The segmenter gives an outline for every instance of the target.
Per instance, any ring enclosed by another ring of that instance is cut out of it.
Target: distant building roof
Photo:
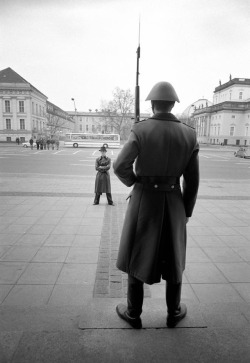
[[[221,84],[215,88],[214,93],[218,92],[229,87],[233,85],[250,85],[250,79],[246,78],[234,78],[223,84]]]
[[[195,109],[200,108],[204,108],[208,107],[212,105],[212,102],[207,99],[199,99],[188,106],[182,113],[180,117],[180,119],[185,119],[190,117],[195,110]]]
[[[0,85],[1,83],[18,84],[22,83],[28,85],[41,94],[47,98],[47,96],[45,95],[31,84],[22,77],[11,68],[9,67],[5,69],[0,71]]]
[[[0,83],[28,83],[28,82],[13,70],[9,67],[1,71],[0,72]]]

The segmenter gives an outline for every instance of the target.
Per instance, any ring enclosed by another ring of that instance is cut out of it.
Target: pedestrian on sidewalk
[[[32,137],[31,137],[29,141],[31,149],[32,151],[33,149],[33,145],[34,141]]]
[[[107,151],[105,147],[103,146],[102,146],[99,151],[101,152],[101,156],[97,158],[95,164],[95,168],[97,171],[96,179],[95,184],[95,194],[94,205],[98,205],[100,200],[100,196],[102,193],[106,193],[107,200],[109,205],[114,205],[112,198],[111,191],[111,186],[110,179],[109,170],[111,166],[111,159],[106,156]]]
[[[46,150],[46,146],[47,142],[45,137],[43,140],[43,149]]]
[[[52,150],[54,150],[55,142],[55,140],[53,139],[51,139],[50,142],[52,146]]]
[[[129,201],[122,231],[117,262],[117,268],[128,274],[127,305],[119,304],[116,308],[117,314],[135,328],[141,328],[142,324],[140,316],[142,312],[143,298],[143,283],[152,284],[161,282],[161,278],[166,280],[167,327],[173,327],[186,316],[187,308],[181,301],[182,275],[185,267],[186,251],[186,224],[191,216],[194,208],[198,191],[199,179],[199,164],[198,157],[199,147],[194,129],[182,123],[171,113],[176,101],[180,102],[172,85],[167,82],[159,82],[153,87],[146,100],[151,100],[153,114],[151,118],[137,122],[133,126],[130,136],[113,165],[115,174],[128,187],[134,186],[129,196]],[[180,181],[182,175],[183,183],[181,190]],[[136,159],[135,172],[132,167]]]

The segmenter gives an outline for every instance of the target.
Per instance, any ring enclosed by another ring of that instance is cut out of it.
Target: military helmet
[[[175,90],[173,86],[168,82],[159,82],[154,85],[146,99],[147,102],[147,100],[156,101],[175,101],[180,102]]]

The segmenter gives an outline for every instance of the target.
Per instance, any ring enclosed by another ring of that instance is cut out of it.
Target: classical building
[[[232,145],[241,145],[246,146],[250,145],[250,79],[242,78],[236,78],[232,79],[230,75],[229,81],[216,87],[214,91],[213,105],[205,107],[201,107],[195,108],[191,118],[191,121],[197,132],[198,140],[201,143]]]
[[[73,132],[75,129],[75,122],[74,118],[65,111],[64,111],[60,108],[47,100],[46,105],[46,117],[47,121],[45,134],[52,137],[56,136],[57,137],[64,137],[65,134],[69,132]]]
[[[181,115],[177,115],[177,119],[178,117],[181,121],[182,122],[190,126],[194,127],[194,123],[193,116],[195,110],[197,109],[201,109],[206,108],[212,105],[213,103],[207,99],[206,99],[203,98],[196,101],[191,104],[185,109]]]
[[[94,111],[90,110],[87,112],[81,111],[67,111],[70,116],[74,117],[75,123],[75,132],[98,133],[120,133],[122,139],[127,139],[133,123],[134,114],[130,113],[125,115],[121,115],[116,113],[103,110],[98,111],[97,109]],[[142,118],[147,118],[151,115],[144,113],[139,116]]]
[[[28,141],[31,136],[35,138],[44,135],[50,136],[50,131],[56,129],[57,135],[59,136],[61,130],[63,134],[74,129],[74,121],[72,117],[58,107],[48,101],[49,98],[9,67],[0,72],[0,142],[10,142],[15,141],[18,136],[21,142]]]

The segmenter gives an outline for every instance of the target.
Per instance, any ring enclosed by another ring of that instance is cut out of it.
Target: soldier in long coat
[[[117,267],[128,274],[128,284],[127,305],[119,304],[116,309],[119,316],[135,328],[140,328],[143,299],[143,283],[152,284],[160,282],[161,278],[166,279],[166,301],[168,310],[167,321],[168,327],[174,327],[179,321],[185,317],[187,310],[185,304],[180,303],[181,293],[182,275],[185,267],[186,249],[186,224],[193,211],[198,191],[199,179],[198,145],[194,129],[182,123],[170,112],[178,98],[177,94],[171,84],[167,82],[159,82],[153,88],[146,99],[152,102],[153,117],[134,124],[128,141],[124,146],[113,165],[115,174],[128,187],[134,185],[133,189],[129,196],[129,201],[122,231],[117,262]],[[180,182],[180,177],[184,177],[181,189]],[[132,169],[135,161],[135,171]]]
[[[109,206],[110,205],[114,205],[113,201],[112,200],[110,179],[109,170],[111,166],[111,159],[106,156],[106,151],[107,153],[106,147],[102,146],[99,151],[101,152],[101,156],[97,158],[95,164],[95,168],[97,172],[95,183],[95,194],[94,205],[98,205],[99,204],[100,196],[102,193],[106,193],[107,198]]]

